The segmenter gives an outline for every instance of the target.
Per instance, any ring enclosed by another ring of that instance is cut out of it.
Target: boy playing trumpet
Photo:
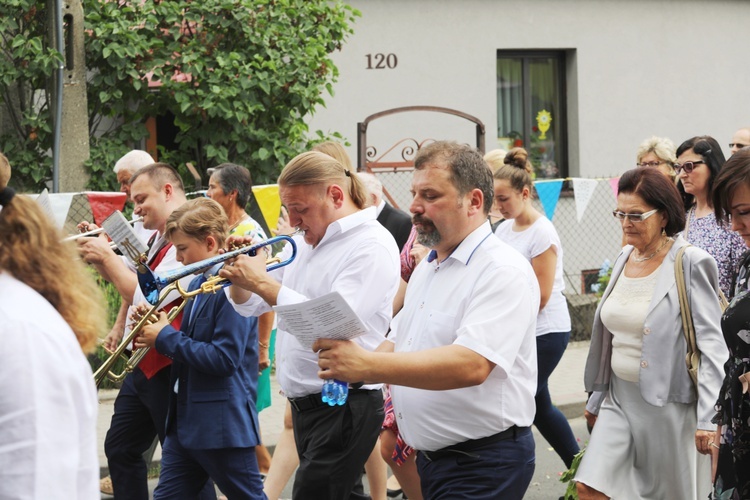
[[[227,301],[226,289],[214,294],[200,294],[191,299],[185,308],[180,331],[169,325],[165,314],[160,311],[158,322],[145,327],[135,342],[136,347],[152,347],[173,360],[170,384],[170,399],[162,457],[162,470],[154,498],[194,498],[210,476],[229,498],[265,498],[254,449],[259,442],[257,411],[255,407],[258,371],[257,317],[241,317]],[[185,265],[216,257],[228,234],[227,218],[222,208],[215,202],[205,197],[187,202],[170,215],[166,227],[165,235],[175,248],[177,260]],[[199,288],[207,277],[215,275],[223,263],[217,263],[190,282],[189,291]]]

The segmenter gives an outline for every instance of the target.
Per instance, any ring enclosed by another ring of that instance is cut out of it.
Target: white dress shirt
[[[34,290],[7,274],[0,272],[0,355],[3,361],[0,367],[0,499],[99,499],[99,469],[96,432],[98,403],[91,369],[71,329],[52,305]]]
[[[492,235],[488,221],[467,236],[444,262],[438,262],[434,250],[414,271],[408,285],[403,309],[392,321],[390,339],[395,338],[395,352],[413,352],[454,344],[471,349],[496,365],[486,380],[478,386],[442,391],[425,390],[392,385],[390,389],[399,430],[405,441],[417,450],[434,451],[450,445],[495,434],[513,426],[530,426],[534,420],[537,371],[535,333],[537,313],[540,299],[538,283],[530,264],[522,255]]]
[[[181,263],[176,260],[176,251],[173,245],[167,251],[163,258],[153,271],[156,275],[167,273],[183,267]],[[135,323],[130,317],[134,310],[133,307],[144,303],[151,307],[147,302],[145,297],[139,286],[136,286],[126,322],[125,334],[127,335],[131,330]],[[155,234],[155,240],[149,249],[147,262],[151,262],[154,257],[164,245],[169,243],[161,234]],[[168,296],[166,300],[162,301],[160,309],[181,297],[175,289]],[[179,280],[183,289],[187,290],[190,283],[195,276],[193,275],[187,275]],[[128,261],[128,267],[135,272],[137,272],[135,266],[132,261]]]
[[[398,248],[392,236],[376,219],[375,207],[370,207],[330,223],[322,239],[315,248],[305,242],[301,236],[294,236],[298,251],[295,260],[288,265],[270,272],[282,285],[277,298],[277,305],[287,305],[304,302],[337,290],[367,327],[368,333],[353,340],[368,350],[375,350],[384,340],[392,315],[392,303],[399,284],[400,268]],[[283,321],[279,320],[276,343],[277,377],[285,396],[292,398],[305,396],[321,392],[323,381],[318,376],[318,354],[302,346],[295,337],[285,331]],[[256,294],[243,304],[231,303],[242,316],[258,316],[271,308]],[[288,244],[279,256],[284,260],[290,256],[291,251]],[[376,389],[381,385],[365,385],[364,389]]]

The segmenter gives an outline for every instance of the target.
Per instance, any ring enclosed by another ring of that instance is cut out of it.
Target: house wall
[[[356,123],[371,114],[398,106],[427,105],[454,108],[482,119],[487,129],[487,150],[497,147],[496,59],[497,49],[566,50],[568,57],[566,69],[569,175],[595,177],[616,175],[634,165],[636,148],[642,140],[653,135],[670,137],[676,144],[694,135],[707,134],[715,136],[729,154],[727,144],[736,128],[750,125],[749,91],[750,68],[744,61],[750,42],[750,2],[739,0],[533,0],[459,0],[350,0],[350,4],[363,12],[354,27],[355,33],[334,57],[341,74],[334,95],[310,120],[311,130],[339,131],[348,139],[353,159],[356,152]],[[408,118],[400,116],[381,120],[370,128],[369,144],[377,145],[379,153],[397,138],[413,136],[452,139],[474,143],[474,128],[455,118],[423,114]],[[399,59],[396,69],[367,69],[367,54],[395,54]]]

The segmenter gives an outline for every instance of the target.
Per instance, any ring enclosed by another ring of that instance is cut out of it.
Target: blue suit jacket
[[[194,313],[195,298],[186,305],[180,332],[169,325],[160,331],[155,344],[157,351],[173,359],[170,388],[170,406],[167,418],[166,430],[168,434],[175,429],[180,443],[185,449],[213,449],[233,447],[254,447],[260,443],[256,405],[258,370],[258,356],[257,317],[241,317],[231,306],[223,290],[215,294],[202,294]],[[197,289],[200,276],[191,282],[189,290]],[[178,394],[173,393],[176,380],[179,384]]]

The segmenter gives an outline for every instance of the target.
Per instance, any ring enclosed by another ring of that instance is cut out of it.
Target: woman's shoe
[[[402,495],[404,491],[400,488],[395,490],[389,489],[387,489],[387,497],[390,498],[396,498]]]

